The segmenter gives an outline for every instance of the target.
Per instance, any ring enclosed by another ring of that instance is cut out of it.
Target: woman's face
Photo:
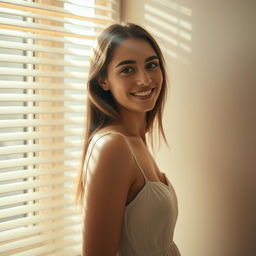
[[[162,72],[160,66],[158,57],[156,53],[148,42],[142,39],[137,39],[131,38],[123,41],[120,45],[115,48],[112,59],[107,68],[107,77],[101,80],[100,83],[104,90],[110,90],[121,110],[124,109],[137,112],[146,112],[152,110],[159,95],[162,86],[163,80]]]

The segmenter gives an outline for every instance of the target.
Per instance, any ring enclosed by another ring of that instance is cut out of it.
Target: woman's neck
[[[118,129],[119,129],[128,136],[140,137],[146,145],[145,133],[146,135],[146,126],[145,113],[141,113],[123,114],[121,112],[121,117],[119,121],[114,123],[110,126],[118,127]]]

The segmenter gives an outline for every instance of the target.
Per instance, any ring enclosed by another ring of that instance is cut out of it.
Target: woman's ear
[[[98,77],[98,82],[100,86],[103,90],[108,91],[110,90],[109,82],[108,82],[107,78],[101,77],[99,79]]]

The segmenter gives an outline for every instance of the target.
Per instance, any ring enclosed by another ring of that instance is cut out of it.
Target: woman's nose
[[[144,71],[140,71],[138,74],[137,83],[138,85],[142,85],[146,86],[145,85],[147,86],[151,84],[152,82],[152,80],[149,74],[148,73]]]

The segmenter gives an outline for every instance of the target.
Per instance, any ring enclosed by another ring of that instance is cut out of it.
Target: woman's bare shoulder
[[[94,135],[92,139],[91,144],[89,151],[91,151],[90,158],[93,159],[97,159],[97,161],[89,161],[90,169],[98,169],[98,167],[104,166],[109,169],[116,170],[118,167],[125,166],[131,167],[133,163],[133,157],[132,152],[126,139],[122,134],[117,133],[118,131],[114,131],[116,133],[112,133],[107,131],[100,131]]]
[[[93,144],[100,149],[104,151],[110,149],[112,149],[112,151],[120,149],[121,151],[122,149],[124,150],[129,148],[128,145],[127,141],[124,135],[120,131],[116,130],[101,130],[99,131],[93,135],[92,140],[92,144]]]

